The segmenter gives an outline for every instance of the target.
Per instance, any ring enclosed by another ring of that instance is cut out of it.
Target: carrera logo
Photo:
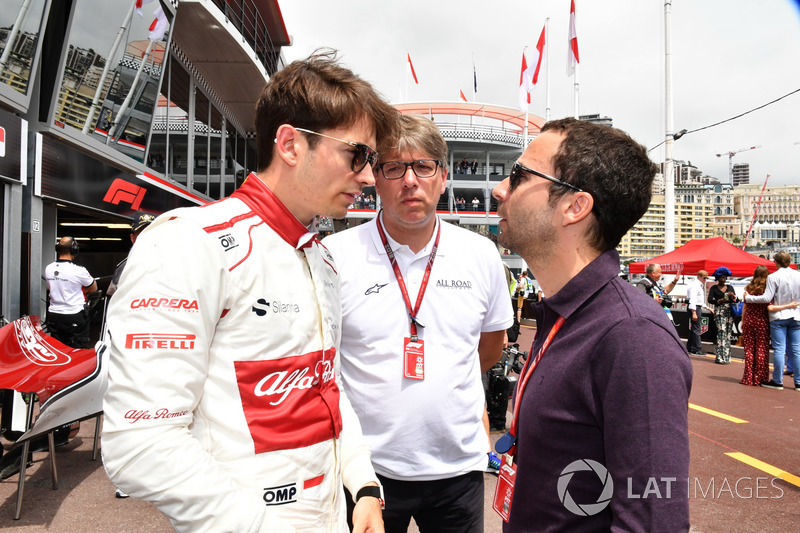
[[[338,436],[342,425],[339,407],[339,389],[334,378],[335,348],[272,360],[248,361],[235,361],[234,365],[242,404],[256,453],[309,446]]]
[[[29,318],[25,317],[25,319],[13,322],[18,344],[27,358],[35,365],[44,366],[61,366],[70,363],[71,359],[68,355],[62,352],[53,350],[48,346],[41,342]]]
[[[297,483],[292,483],[275,487],[264,488],[263,501],[269,506],[280,505],[297,502]]]
[[[135,350],[157,349],[178,350],[194,350],[196,335],[190,334],[143,333],[142,333],[128,334],[126,337],[125,348]]]
[[[117,177],[112,183],[105,195],[102,201],[117,205],[123,202],[131,204],[131,209],[135,211],[139,210],[142,201],[147,191],[145,188],[139,186]]]
[[[198,304],[197,300],[192,300],[173,298],[144,298],[131,300],[130,309],[148,309],[191,310],[198,311]]]

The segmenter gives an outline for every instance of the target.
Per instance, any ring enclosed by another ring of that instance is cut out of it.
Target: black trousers
[[[90,344],[89,323],[87,311],[83,311],[73,314],[60,314],[47,312],[46,319],[46,325],[48,334],[68,346],[75,348],[90,348]]]
[[[697,306],[696,312],[698,320],[697,321],[691,320],[691,310],[689,310],[690,326],[687,342],[687,350],[691,353],[702,352],[701,329],[702,306]]]
[[[421,533],[484,533],[484,473],[476,471],[452,478],[429,481],[403,481],[395,480],[378,475],[379,481],[383,484],[386,507],[382,514],[386,533],[407,533],[412,516]],[[353,508],[352,497],[347,493],[348,517],[352,515]],[[351,529],[352,524],[348,518]]]

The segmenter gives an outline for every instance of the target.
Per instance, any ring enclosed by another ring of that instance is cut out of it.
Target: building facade
[[[42,315],[46,307],[46,292],[42,277],[44,267],[55,258],[54,244],[58,236],[73,235],[81,249],[78,262],[87,267],[102,289],[107,285],[117,263],[128,254],[130,222],[137,212],[157,214],[176,207],[204,204],[230,193],[255,164],[253,108],[264,83],[282,66],[281,49],[291,43],[276,0],[154,0],[136,8],[136,0],[5,0],[0,15],[0,255],[1,259],[0,313],[10,321],[24,314]]]
[[[733,185],[734,187],[742,185],[746,185],[750,183],[750,174],[749,163],[737,163],[733,164],[731,172],[732,176]]]

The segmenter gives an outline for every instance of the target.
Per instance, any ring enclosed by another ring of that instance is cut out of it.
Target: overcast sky
[[[457,101],[460,89],[472,101],[473,60],[478,75],[476,102],[516,107],[523,47],[530,61],[535,55],[535,46],[545,21],[549,17],[549,59],[532,94],[531,113],[545,117],[547,78],[550,86],[551,118],[573,116],[573,79],[566,76],[569,0],[504,1],[456,0],[344,0],[279,0],[285,23],[294,45],[283,49],[287,60],[305,57],[318,47],[327,46],[341,50],[344,63],[370,82],[392,102]],[[671,18],[674,131],[699,129],[732,117],[800,89],[800,0],[673,0]],[[599,114],[612,117],[614,124],[651,149],[665,139],[664,3],[658,0],[576,0],[581,114]],[[674,142],[674,159],[690,161],[704,172],[725,182],[728,177],[728,152],[756,145],[761,147],[734,155],[733,163],[750,163],[751,183],[762,183],[770,173],[769,185],[800,184],[800,92],[731,122],[689,134]],[[420,85],[415,85],[407,73],[406,52],[410,53]],[[655,162],[664,161],[663,145],[650,152]]]

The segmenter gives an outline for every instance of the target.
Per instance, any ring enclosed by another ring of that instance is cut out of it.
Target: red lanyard
[[[386,237],[379,215],[376,219],[378,232],[394,272],[407,308],[410,319],[410,334],[412,341],[418,341],[417,326],[424,327],[424,325],[418,322],[417,317],[428,283],[430,275],[438,247],[441,231],[441,223],[439,223],[436,238],[430,253],[425,272],[419,290],[414,308],[412,309],[408,291],[394,253],[391,248]]]
[[[522,397],[529,380],[549,346],[552,340],[565,321],[563,317],[559,316],[549,332],[542,346],[533,360],[529,358],[521,374],[522,378],[518,383],[515,397],[512,422],[509,432],[515,440],[516,439],[519,416],[519,411]]]

